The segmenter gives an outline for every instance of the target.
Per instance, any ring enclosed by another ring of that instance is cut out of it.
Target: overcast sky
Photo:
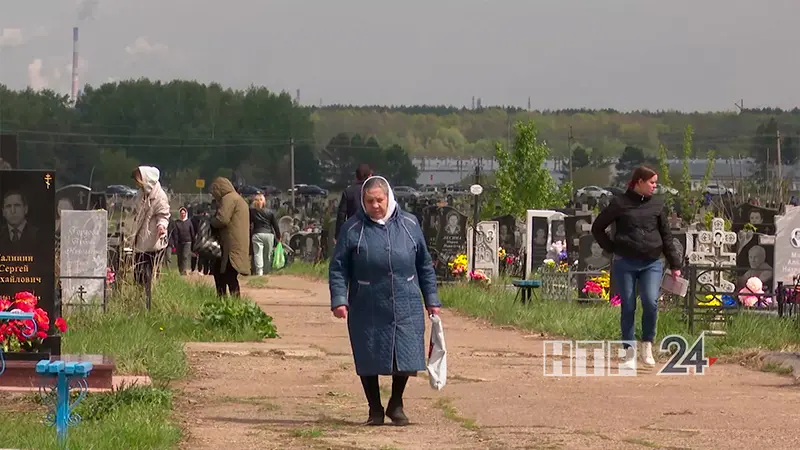
[[[511,104],[525,108],[529,96],[535,110],[575,107],[634,109],[731,110],[740,98],[746,107],[773,106],[788,108],[800,105],[800,54],[800,0],[227,0],[0,0],[0,82],[18,89],[47,87],[69,94],[73,26],[80,26],[80,84],[98,85],[109,80],[144,77],[163,79],[184,78],[242,88],[252,84],[293,93],[300,88],[301,103],[404,104],[449,104],[469,107],[473,96],[482,98],[484,105]]]

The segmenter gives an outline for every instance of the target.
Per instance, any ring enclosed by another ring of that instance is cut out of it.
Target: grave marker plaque
[[[290,247],[295,251],[295,257],[309,263],[315,263],[319,260],[321,245],[321,234],[317,232],[299,232],[291,236],[289,243]]]
[[[571,265],[580,259],[580,239],[584,236],[590,234],[590,232],[585,230],[584,225],[591,225],[591,216],[582,215],[580,216],[567,216],[564,220],[566,235],[566,242],[568,259],[568,263]]]
[[[54,171],[29,170],[0,171],[0,195],[3,205],[3,220],[0,224],[0,297],[13,298],[17,292],[29,291],[39,298],[38,305],[48,313],[51,321],[60,316],[55,297],[55,175]]]
[[[62,215],[62,226],[60,256],[60,269],[62,277],[61,281],[62,303],[66,305],[101,305],[104,299],[105,281],[108,254],[107,245],[107,212],[102,210],[86,211],[77,211],[63,210]]]

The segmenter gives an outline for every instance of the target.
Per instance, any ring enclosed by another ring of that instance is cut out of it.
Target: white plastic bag
[[[427,367],[431,388],[438,390],[442,390],[446,383],[447,367],[445,338],[441,318],[437,315],[430,316],[431,322],[431,336],[429,350]]]

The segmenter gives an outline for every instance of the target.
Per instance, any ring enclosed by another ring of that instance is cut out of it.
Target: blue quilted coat
[[[438,297],[434,268],[420,226],[414,216],[401,210],[398,206],[384,225],[371,221],[362,209],[342,226],[329,267],[329,284],[332,309],[342,305],[348,305],[348,328],[357,374],[361,376],[390,375],[396,372],[410,372],[427,370],[424,338],[426,313],[423,304],[437,307],[441,305]],[[396,357],[396,371],[392,365]]]

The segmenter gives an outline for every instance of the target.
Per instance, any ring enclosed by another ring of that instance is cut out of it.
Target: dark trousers
[[[191,258],[191,267],[192,271],[196,270],[203,273],[203,274],[208,275],[211,273],[212,266],[212,262],[210,259],[199,256],[194,256],[194,254]]]
[[[369,406],[370,412],[376,412],[384,410],[381,403],[381,398],[378,375],[362,376],[360,378]],[[392,376],[392,385],[391,396],[387,405],[387,409],[403,407],[403,395],[409,376],[399,372]],[[397,371],[397,363],[395,359],[393,363],[395,371]]]
[[[186,243],[182,243],[177,245],[177,253],[178,267],[180,274],[185,275],[190,267],[191,261],[191,242]]]
[[[162,250],[157,252],[143,252],[135,254],[134,267],[134,281],[144,288],[148,307],[150,306],[152,297],[152,282],[154,277],[154,273],[157,269],[156,265],[166,251]]]
[[[221,263],[221,259],[217,263],[214,271],[213,272],[218,296],[222,297],[226,295],[226,288],[230,295],[238,297],[240,294],[240,288],[238,280],[238,273],[228,260],[224,273],[220,273]]]

